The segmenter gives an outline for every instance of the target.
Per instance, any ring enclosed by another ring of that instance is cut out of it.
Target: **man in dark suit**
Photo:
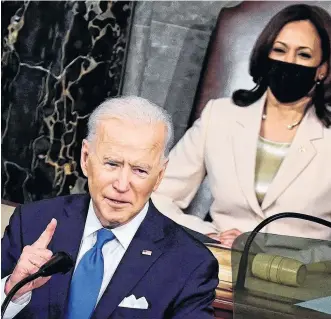
[[[83,141],[81,157],[81,168],[88,179],[89,195],[70,195],[24,205],[16,209],[6,230],[2,243],[2,294],[7,294],[16,283],[39,269],[57,251],[66,251],[75,259],[75,267],[67,274],[37,279],[24,287],[15,295],[5,314],[5,318],[63,318],[73,319],[96,318],[194,318],[201,319],[213,317],[212,303],[215,289],[218,283],[218,263],[210,252],[178,225],[157,211],[150,199],[150,195],[158,186],[163,176],[172,139],[172,125],[169,116],[160,108],[141,98],[129,97],[109,100],[100,105],[89,118],[87,139]]]

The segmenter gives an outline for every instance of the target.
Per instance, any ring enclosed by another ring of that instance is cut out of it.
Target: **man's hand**
[[[218,234],[214,233],[210,234],[208,234],[209,237],[219,241],[224,246],[231,248],[234,241],[238,236],[242,234],[238,229],[231,229]]]
[[[5,294],[7,295],[9,292],[18,282],[32,274],[36,273],[42,265],[43,265],[49,260],[50,260],[53,254],[47,247],[51,240],[54,234],[57,225],[57,221],[53,218],[39,238],[30,246],[25,246],[20,257],[16,266],[13,272],[9,278],[5,286]],[[40,287],[46,283],[51,277],[42,277],[38,278],[22,287],[15,295],[12,300],[14,300],[26,293]]]

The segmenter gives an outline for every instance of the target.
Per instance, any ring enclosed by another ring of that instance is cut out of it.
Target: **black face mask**
[[[269,59],[269,71],[267,76],[268,80],[268,85],[271,91],[277,100],[282,103],[289,103],[294,102],[302,98],[308,94],[315,84],[315,78],[316,72],[318,67],[311,67]]]

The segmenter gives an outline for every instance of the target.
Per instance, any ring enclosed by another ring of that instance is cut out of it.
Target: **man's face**
[[[163,158],[163,153],[166,134],[166,128],[164,124],[147,124],[135,122],[127,119],[106,118],[98,123],[95,139],[91,142],[83,141],[81,156],[81,166],[84,174],[88,179],[88,185],[96,214],[104,227],[114,227],[128,222],[138,214],[148,200],[152,191],[156,190],[163,176],[166,164]]]

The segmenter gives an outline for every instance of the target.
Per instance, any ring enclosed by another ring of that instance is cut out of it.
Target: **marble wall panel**
[[[126,65],[125,77],[124,88],[123,94],[128,95],[132,95],[141,96],[141,92],[142,86],[144,79],[144,73],[147,56],[149,48],[149,39],[150,29],[148,26],[140,25],[136,25],[131,32],[130,46],[130,50],[134,54],[128,54]],[[128,91],[126,91],[126,88],[132,88]]]
[[[133,24],[136,25],[150,26],[152,20],[153,10],[154,7],[157,2],[158,1],[138,1],[135,7],[135,11],[133,19]]]
[[[86,133],[86,121],[92,110],[107,97],[120,95],[123,81],[124,67],[129,38],[129,34],[134,2],[124,1],[3,1],[2,5],[2,198],[20,203],[66,194],[86,191],[86,180],[80,171],[79,162],[81,142]]]
[[[144,72],[141,94],[141,96],[145,97],[160,105],[164,105],[176,68],[177,62],[181,52],[187,33],[190,30],[186,28],[180,28],[177,26],[156,21],[152,21],[150,35],[150,46]]]
[[[219,1],[156,1],[154,5],[153,16],[153,20],[157,21],[161,21],[167,24],[205,31],[211,31],[216,23],[217,17],[219,12],[222,7],[226,5],[228,1],[222,1],[222,3]]]
[[[154,21],[151,26],[151,40],[150,57],[146,64],[141,92],[141,96],[148,98],[167,109],[170,113],[175,124],[175,141],[177,141],[185,132],[192,107],[192,102],[194,98],[201,71],[201,61],[203,60],[210,36],[209,32],[177,26]]]

